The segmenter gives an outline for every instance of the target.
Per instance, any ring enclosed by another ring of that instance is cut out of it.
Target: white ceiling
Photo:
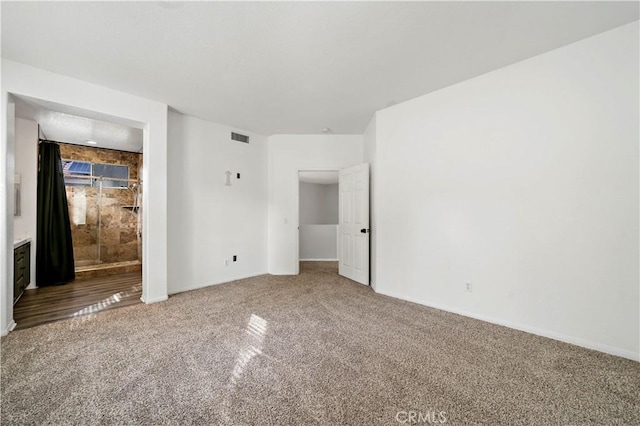
[[[49,102],[21,96],[14,96],[17,117],[36,121],[40,126],[41,136],[54,141],[134,152],[142,152],[143,142],[143,130],[124,124],[113,118],[102,114],[82,110]],[[97,145],[88,144],[89,140],[97,142]]]
[[[262,134],[289,133],[320,133],[322,128],[331,128],[334,133],[361,134],[375,111],[639,19],[637,2],[163,2],[2,2],[2,57],[162,102],[183,113]]]
[[[339,179],[339,173],[336,171],[299,171],[299,181],[302,182],[320,184],[337,184]]]

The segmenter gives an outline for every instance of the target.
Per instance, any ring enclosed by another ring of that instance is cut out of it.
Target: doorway
[[[363,285],[370,285],[370,187],[370,177],[369,164],[364,163],[338,170],[298,170],[298,236],[297,240],[298,268],[297,273],[300,273],[301,261],[307,257],[314,262],[330,262],[334,252],[338,274]],[[323,195],[315,196],[316,200],[308,201],[312,197],[302,193],[307,183],[329,185],[336,185],[337,197],[331,196],[332,190],[311,190],[309,194],[317,192]],[[332,222],[319,229],[315,223],[312,232],[307,231],[307,220],[311,216],[315,222],[324,221]],[[320,216],[323,219],[318,219],[318,213],[324,215],[324,209],[330,210],[336,207],[333,201],[337,198],[337,215]]]
[[[142,201],[143,129],[112,121],[108,117],[25,96],[14,95],[15,113],[14,148],[14,179],[16,183],[12,224],[14,240],[19,246],[29,272],[24,280],[13,288],[14,318],[18,328],[22,328],[141,302],[142,288]],[[39,249],[46,246],[38,229],[38,200],[49,186],[38,187],[38,174],[43,171],[41,149],[43,144],[59,152],[54,161],[61,169],[58,189],[67,208],[55,210],[68,213],[66,228],[71,237],[73,255],[67,263],[74,273],[58,283],[67,283],[59,286],[50,286],[38,271]]]
[[[331,269],[338,273],[338,233],[339,193],[338,180],[339,172],[334,170],[310,171],[300,170],[298,174],[298,201],[299,205],[298,230],[298,251],[300,270],[321,267],[325,270]],[[322,265],[317,264],[322,261]]]
[[[167,300],[167,182],[167,104],[117,91],[101,86],[7,60],[2,60],[2,80],[0,134],[0,189],[5,208],[0,209],[0,291],[0,335],[5,335],[14,329],[13,310],[14,249],[13,216],[14,201],[11,191],[14,186],[14,148],[15,96],[37,99],[65,109],[61,112],[80,115],[87,114],[91,118],[101,119],[137,128],[143,130],[144,160],[142,177],[144,181],[143,202],[143,243],[142,299],[144,303],[151,304]]]

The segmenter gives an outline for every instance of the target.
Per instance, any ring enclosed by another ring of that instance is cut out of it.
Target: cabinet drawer
[[[15,279],[15,285],[18,289],[22,289],[25,283],[25,277],[24,270],[21,270],[16,274]]]
[[[24,282],[24,287],[25,287],[30,284],[31,274],[31,256],[30,249],[31,245],[32,244],[28,243],[25,246],[25,253],[24,260],[25,258],[24,276],[25,284]]]
[[[15,249],[14,250],[14,304],[30,282],[30,243],[27,243]]]
[[[16,269],[24,269],[26,265],[26,259],[24,255],[25,254],[20,255],[22,256],[16,257],[14,265],[15,270]]]

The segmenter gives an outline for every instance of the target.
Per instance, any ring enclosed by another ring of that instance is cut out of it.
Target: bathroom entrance
[[[13,224],[14,239],[24,242],[20,254],[30,272],[14,290],[14,319],[18,329],[66,318],[83,317],[107,309],[139,303],[142,292],[143,178],[143,130],[107,120],[97,114],[75,115],[62,106],[31,98],[15,96],[15,188]]]

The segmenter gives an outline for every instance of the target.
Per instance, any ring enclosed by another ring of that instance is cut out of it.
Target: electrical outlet
[[[465,285],[465,291],[468,292],[472,292],[472,283],[470,282],[466,282]]]
[[[229,266],[229,261],[230,260],[226,259],[224,261],[224,266]]]
[[[233,262],[236,262],[237,260],[237,255],[233,255]]]

